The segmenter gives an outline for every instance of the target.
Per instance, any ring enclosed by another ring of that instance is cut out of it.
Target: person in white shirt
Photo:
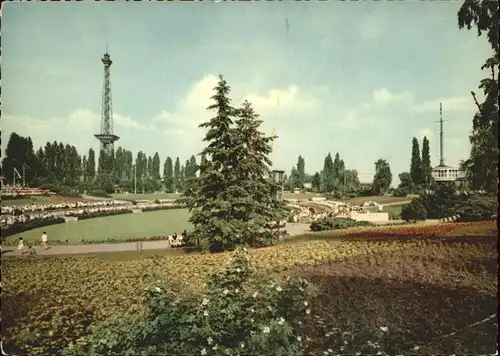
[[[47,249],[47,240],[48,240],[46,232],[43,232],[41,237],[42,243],[42,247],[45,249]]]
[[[24,241],[22,237],[20,237],[19,240],[17,250],[18,248],[18,255],[21,256],[23,254],[24,250]]]

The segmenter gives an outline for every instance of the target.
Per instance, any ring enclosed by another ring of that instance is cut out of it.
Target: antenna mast
[[[443,127],[443,123],[447,120],[443,120],[442,111],[442,103],[440,103],[440,120],[436,122],[439,122],[440,124],[440,161],[439,166],[443,167],[444,165],[445,167],[444,158],[444,140]]]

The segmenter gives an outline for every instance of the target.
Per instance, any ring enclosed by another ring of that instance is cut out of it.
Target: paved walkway
[[[105,244],[66,245],[60,245],[50,246],[49,250],[44,250],[39,246],[34,247],[39,255],[49,255],[72,254],[88,254],[106,252],[117,252],[136,251],[137,247],[137,242],[129,242],[127,243]],[[309,230],[310,224],[289,224],[285,228],[291,236],[301,235],[309,232],[313,233]],[[160,241],[146,241],[142,242],[142,250],[148,250],[163,249],[168,248],[168,244],[166,240]],[[3,256],[12,256],[16,255],[15,245],[1,252]]]

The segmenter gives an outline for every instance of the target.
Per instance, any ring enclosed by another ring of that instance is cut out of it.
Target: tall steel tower
[[[114,149],[114,142],[120,139],[113,132],[113,123],[112,102],[111,91],[110,68],[113,63],[108,52],[106,43],[106,52],[101,60],[104,65],[104,78],[102,100],[101,125],[101,133],[93,135],[101,142],[100,150],[108,153],[109,155]]]

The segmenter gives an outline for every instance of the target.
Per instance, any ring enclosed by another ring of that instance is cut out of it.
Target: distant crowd
[[[47,212],[36,210],[34,214],[29,210],[23,214],[17,215],[4,215],[3,206],[2,209],[2,214],[0,221],[1,226],[9,226],[34,220],[38,220],[53,219],[59,217],[78,217],[87,214],[101,213],[105,212],[125,210],[131,211],[137,207],[131,204],[121,203],[113,205],[109,204],[104,204],[107,202],[85,203],[78,202],[78,208],[74,208],[66,210]],[[141,204],[141,206],[136,208],[140,209],[155,208],[164,208],[176,206],[178,204],[172,203],[151,203],[147,204]],[[56,205],[65,205],[63,204],[53,204]],[[74,203],[70,203],[67,205],[71,205]],[[87,204],[84,207],[83,204]]]
[[[21,214],[37,212],[64,210],[79,208],[102,207],[117,206],[129,204],[131,203],[123,201],[115,200],[107,200],[105,201],[72,202],[53,203],[43,204],[28,204],[24,205],[2,206],[1,211],[2,215],[6,214],[11,215],[17,211]]]
[[[2,184],[1,189],[1,196],[15,197],[18,196],[33,196],[52,195],[56,194],[48,190],[38,188],[7,185]]]

